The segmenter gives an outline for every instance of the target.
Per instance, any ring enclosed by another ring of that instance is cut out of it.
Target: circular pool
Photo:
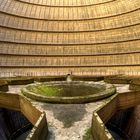
[[[70,82],[64,81],[56,81],[58,82],[53,82],[37,83],[28,85],[24,88],[21,90],[24,95],[32,99],[39,101],[47,102],[62,103],[83,103],[90,102],[108,97],[115,93],[116,91],[115,87],[110,84],[107,84],[102,82],[98,82],[74,81]]]

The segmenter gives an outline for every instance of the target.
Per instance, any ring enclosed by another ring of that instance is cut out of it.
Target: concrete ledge
[[[41,82],[57,81],[66,81],[67,76],[65,75],[63,76],[37,76],[37,77],[35,76],[31,77],[33,76],[27,77],[22,77],[24,76],[18,77],[6,77],[0,78],[0,85],[2,80],[3,81],[4,81],[8,83],[8,85],[23,85],[33,83],[34,81]],[[100,81],[104,79],[104,77],[96,76],[91,77],[89,76],[80,76],[72,75],[72,79],[75,81]]]
[[[131,90],[140,91],[140,79],[133,79],[130,84],[129,89]]]
[[[43,76],[31,77],[36,81],[41,82],[56,81],[66,81],[67,75],[62,75],[64,76],[60,75],[62,76]],[[77,81],[99,81],[104,80],[104,77],[102,76],[82,76],[72,75],[72,80]]]
[[[93,113],[92,122],[92,132],[93,140],[113,140],[113,138],[111,134],[109,132],[105,126],[103,122],[97,113],[95,113],[97,112]]]
[[[10,85],[22,85],[29,84],[34,82],[34,79],[30,77],[7,77],[9,78],[6,77],[4,78],[0,78],[0,80],[3,80],[7,82],[9,86]]]
[[[33,129],[32,129],[30,133],[27,137],[26,140],[46,140],[48,132],[47,121],[46,122],[46,117],[45,113],[42,113],[35,125]]]
[[[0,92],[0,107],[11,109],[18,111],[20,111],[20,106],[19,95],[15,94],[11,94],[3,92]]]
[[[103,104],[105,105],[97,110],[97,114],[101,117],[104,123],[105,123],[114,115],[117,110],[118,101],[117,97],[118,98],[117,96],[119,95],[116,94],[107,99],[107,101]]]
[[[80,76],[72,75],[72,79],[75,81],[96,81],[94,82],[104,80],[104,77],[102,76]]]
[[[46,140],[46,138],[48,134],[48,128],[47,124],[46,115],[42,112],[41,112],[33,106],[29,100],[24,97],[17,94],[9,93],[0,93],[0,107],[1,107],[18,111],[21,111],[26,117],[34,126],[27,138],[27,140]]]
[[[0,91],[7,92],[8,90],[8,83],[6,81],[2,80],[0,80]]]
[[[105,123],[111,118],[114,113],[122,109],[126,109],[140,104],[140,91],[129,91],[131,92],[127,92],[119,94],[114,95],[108,99],[107,100],[104,105],[95,112],[93,113],[92,124],[92,133],[94,140],[112,140],[114,139],[108,131],[106,127],[105,128]]]
[[[55,81],[66,81],[66,75],[62,76],[43,76],[31,77],[35,79],[34,80],[38,82],[42,82]]]
[[[108,83],[115,84],[129,84],[131,80],[131,79],[125,76],[106,76],[105,78],[104,76],[104,81]]]
[[[23,94],[25,96],[34,100],[45,102],[56,103],[64,103],[69,104],[74,103],[72,104],[81,103],[86,103],[96,101],[102,99],[103,99],[112,95],[116,93],[116,88],[113,86],[109,84],[105,84],[104,87],[105,85],[105,90],[101,92],[99,92],[96,94],[87,95],[83,96],[65,97],[51,96],[46,96],[39,94],[34,93],[30,91],[26,88],[28,88],[28,86],[32,86],[32,85],[34,86],[37,84],[31,84],[31,85],[27,85],[25,88],[21,89],[21,91]],[[86,82],[85,82],[86,84],[88,83]],[[99,84],[100,86],[100,83]]]
[[[136,84],[133,84],[133,83],[129,85],[129,89],[132,90],[139,91],[140,89],[140,85]]]
[[[19,96],[20,104],[20,110],[28,119],[32,124],[35,124],[42,113],[43,112],[41,112],[33,106],[32,105],[32,104],[28,99],[21,96]]]

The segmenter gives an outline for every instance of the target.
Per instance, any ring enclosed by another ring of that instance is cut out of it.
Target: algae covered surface
[[[69,83],[65,82],[66,83],[62,82],[63,83],[59,82],[61,83],[53,83],[55,84],[51,83],[43,83],[34,85],[30,85],[26,88],[31,92],[33,92],[33,93],[42,95],[47,96],[53,96],[66,97],[83,96],[89,95],[96,94],[99,92],[103,92],[101,91],[105,90],[105,86],[100,85],[96,85],[84,83],[72,82]]]
[[[58,96],[62,95],[63,91],[63,89],[59,87],[53,86],[47,86],[43,84],[39,85],[33,86],[32,85],[27,87],[27,89],[31,91],[32,92],[37,93],[35,94],[40,94],[46,96]]]

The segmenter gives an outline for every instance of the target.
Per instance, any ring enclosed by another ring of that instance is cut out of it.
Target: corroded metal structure
[[[0,76],[17,76],[19,75],[26,76],[65,75],[69,73],[76,75],[112,75],[116,74],[135,75],[140,75],[140,0],[0,0]]]

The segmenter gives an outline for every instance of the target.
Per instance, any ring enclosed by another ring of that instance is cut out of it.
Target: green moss
[[[94,101],[101,99],[107,98],[107,97],[112,95],[116,93],[115,87],[114,87],[109,84],[110,85],[100,84],[94,84],[94,82],[65,82],[67,81],[63,82],[57,81],[59,82],[50,82],[40,83],[36,83],[29,85],[24,88],[23,87],[22,93],[24,93],[24,95],[28,97],[39,101],[46,102],[65,103],[84,103]]]
[[[35,85],[37,86],[29,86],[26,88],[32,92],[37,93],[35,94],[40,94],[46,96],[58,96],[62,94],[63,93],[63,89],[61,88],[60,88],[53,86],[39,85]]]
[[[85,130],[85,134],[83,136],[83,140],[92,140],[93,138],[92,137],[91,128],[89,128]]]

